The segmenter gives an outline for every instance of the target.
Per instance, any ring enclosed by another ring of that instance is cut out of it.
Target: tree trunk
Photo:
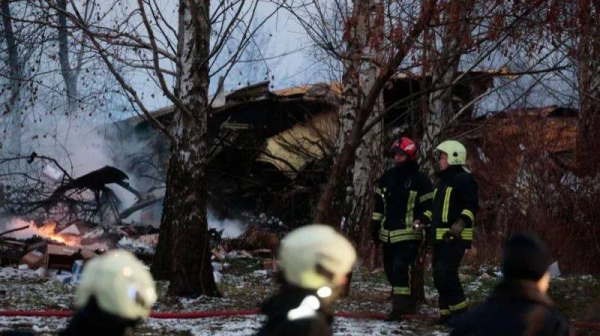
[[[179,296],[219,295],[214,279],[210,257],[206,211],[207,199],[206,162],[206,147],[208,103],[207,93],[209,81],[207,56],[209,52],[210,22],[208,17],[209,9],[209,1],[185,1],[181,0],[179,10],[179,59],[181,66],[178,78],[178,94],[186,109],[177,111],[174,118],[173,142],[167,177],[167,187],[161,223],[159,240],[152,269],[153,275],[158,279],[170,280],[169,293]]]
[[[357,20],[359,20],[361,8],[363,11],[368,1],[355,0],[351,21],[346,28],[347,49],[346,54],[348,58],[343,63],[344,67],[344,71],[342,79],[343,91],[338,115],[339,121],[338,137],[336,143],[336,158],[340,156],[343,149],[344,145],[350,134],[355,122],[356,114],[361,105],[362,99],[362,93],[359,73],[362,53],[362,39],[359,37]],[[330,200],[331,205],[329,211],[321,216],[317,216],[316,222],[327,224],[335,227],[346,226],[342,221],[344,214],[345,205],[349,202],[348,198],[351,193],[343,189],[351,184],[350,173],[352,167],[347,167],[343,176],[339,176],[340,180],[339,186]]]
[[[69,60],[69,54],[68,37],[66,29],[66,17],[63,12],[66,12],[66,6],[67,0],[57,0],[57,4],[60,10],[58,12],[58,39],[59,51],[58,55],[62,74],[65,84],[67,100],[69,110],[74,110],[76,107],[78,97],[77,86],[77,81],[74,70],[71,67]]]
[[[20,107],[19,101],[22,81],[22,74],[21,63],[19,58],[13,26],[9,0],[2,0],[1,5],[3,28],[3,32],[2,36],[5,40],[8,54],[9,80],[10,97],[0,113],[6,115],[8,119],[8,132],[6,146],[1,150],[13,152],[17,154],[21,152],[21,132],[22,134]]]
[[[597,174],[600,170],[600,35],[600,31],[594,17],[580,29],[578,57],[578,77],[579,99],[580,104],[579,123],[577,140],[576,161],[579,172],[583,175],[592,174]],[[596,8],[596,13],[600,8]]]
[[[443,20],[447,23],[441,28],[441,50],[437,51],[429,48],[435,47],[439,41],[426,39],[429,44],[424,45],[425,55],[435,55],[435,59],[425,59],[425,68],[431,69],[432,75],[431,85],[435,87],[448,87],[444,89],[434,91],[430,94],[426,112],[423,116],[424,128],[424,133],[419,145],[421,160],[421,169],[434,181],[437,168],[437,160],[433,150],[445,139],[445,132],[452,117],[456,112],[452,101],[453,91],[452,84],[458,75],[461,56],[465,53],[471,39],[471,24],[468,19],[475,7],[475,1],[469,0],[453,0],[448,5]],[[425,268],[424,262],[426,258],[421,250],[412,274],[412,295],[417,302],[425,302],[423,277]],[[434,32],[433,36],[437,36]]]
[[[340,195],[340,187],[344,182],[347,177],[348,168],[352,165],[356,156],[356,151],[361,142],[364,127],[369,116],[378,100],[385,85],[405,58],[409,51],[413,48],[414,44],[426,25],[430,22],[436,1],[434,0],[430,0],[422,4],[420,17],[402,43],[398,43],[398,50],[388,60],[373,82],[371,89],[356,110],[354,122],[351,129],[343,142],[343,146],[339,149],[327,183],[322,193],[317,206],[314,221],[321,223],[328,223],[335,226],[339,223],[334,216],[335,214],[335,207],[338,203],[334,200]],[[341,124],[339,128],[344,128]]]
[[[444,132],[448,126],[448,121],[454,113],[452,102],[452,87],[436,91],[429,96],[429,112],[422,117],[425,124],[423,137],[419,145],[421,156],[421,166],[425,173],[432,178],[435,174],[437,163],[434,153],[435,147],[444,140]],[[456,77],[458,71],[459,55],[454,63],[445,68],[439,69],[434,69],[432,76],[432,81],[437,86],[443,86],[450,85]]]
[[[453,0],[448,3],[446,10],[442,14],[441,21],[446,23],[441,27],[441,37],[439,41],[435,38],[429,41],[430,45],[425,45],[424,48],[429,48],[428,55],[433,55],[426,66],[432,70],[432,86],[439,87],[446,87],[451,85],[458,75],[461,56],[467,51],[472,41],[471,33],[473,24],[469,19],[475,9],[476,1],[472,0]],[[419,146],[422,160],[421,165],[425,172],[433,177],[437,164],[434,154],[435,147],[444,140],[444,133],[448,127],[448,124],[455,112],[452,101],[453,88],[448,88],[432,92],[429,97],[429,112],[423,116],[424,126],[424,134]],[[434,49],[441,40],[441,46],[439,51]],[[437,36],[434,32],[433,36]]]
[[[349,170],[352,172],[352,179],[347,179],[345,205],[343,213],[345,218],[345,231],[355,244],[360,247],[365,232],[369,232],[368,227],[373,204],[374,185],[381,174],[383,157],[382,153],[383,121],[379,123],[363,136],[356,151],[356,160]],[[381,4],[377,4],[372,0],[355,1],[358,19],[356,33],[356,38],[361,50],[357,53],[362,57],[350,68],[354,69],[359,68],[359,87],[351,92],[359,95],[346,100],[349,104],[345,108],[347,115],[355,115],[359,109],[361,103],[372,89],[380,69],[374,61],[381,52],[381,42],[383,38],[382,9]],[[380,94],[367,120],[367,124],[380,116],[383,109],[382,99]]]

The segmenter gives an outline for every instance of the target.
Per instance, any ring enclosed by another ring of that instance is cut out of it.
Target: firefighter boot
[[[440,314],[439,319],[438,317],[435,321],[434,319],[434,325],[448,325],[448,321],[451,319],[451,315],[449,313],[447,314]]]
[[[385,321],[401,321],[404,315],[409,314],[414,314],[415,309],[415,305],[413,300],[411,299],[410,295],[393,295],[392,300],[392,309],[390,313],[386,316]]]
[[[465,308],[452,312],[449,319],[445,322],[445,325],[449,327],[454,327],[456,323],[459,319],[467,310],[467,308]]]

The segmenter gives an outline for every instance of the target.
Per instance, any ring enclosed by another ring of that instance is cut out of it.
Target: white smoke
[[[232,219],[225,219],[221,220],[217,218],[213,211],[209,208],[207,212],[207,218],[209,227],[218,230],[224,230],[222,234],[222,238],[237,238],[246,231],[247,225],[240,220]]]
[[[3,235],[2,237],[12,238],[19,239],[26,239],[30,238],[37,233],[37,229],[33,222],[26,221],[22,219],[18,218],[9,218],[0,220],[0,233],[10,230],[28,226],[27,229],[17,231]]]

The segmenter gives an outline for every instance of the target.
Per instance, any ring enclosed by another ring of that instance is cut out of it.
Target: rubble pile
[[[39,225],[21,220],[19,224],[0,234],[0,266],[17,268],[23,270],[32,270],[37,276],[54,279],[64,283],[77,283],[82,268],[88,260],[111,249],[117,248],[129,250],[146,263],[151,263],[158,240],[159,229],[152,226],[114,226],[109,229],[83,221],[62,225],[55,222],[51,222]],[[269,274],[277,270],[276,254],[281,238],[290,230],[279,219],[262,214],[257,217],[245,212],[240,220],[235,222],[239,227],[234,230],[237,237],[225,234],[226,229],[232,229],[226,223],[222,229],[211,228],[209,231],[215,279],[221,279],[220,270],[229,258],[257,258],[263,266],[263,271]],[[30,236],[18,235],[17,232],[29,231]]]
[[[32,223],[27,226],[12,229],[0,233],[0,266],[7,266],[25,270],[33,270],[38,276],[53,279],[65,283],[77,283],[84,265],[88,260],[113,248],[127,249],[138,255],[142,259],[147,259],[153,255],[158,238],[158,229],[151,227],[134,226],[120,227],[114,227],[110,231],[94,225],[79,222],[73,224],[62,226],[55,223],[49,223],[38,226]],[[33,235],[27,238],[18,238],[17,232],[23,230],[34,231]]]
[[[279,247],[280,241],[290,229],[281,221],[275,217],[269,217],[264,213],[257,216],[253,216],[248,213],[242,213],[242,220],[246,223],[244,232],[236,238],[222,238],[223,230],[218,230],[214,228],[209,229],[209,232],[215,279],[220,279],[222,275],[218,272],[228,258],[255,258],[261,260],[263,267],[262,273],[270,274],[277,271],[276,253]]]

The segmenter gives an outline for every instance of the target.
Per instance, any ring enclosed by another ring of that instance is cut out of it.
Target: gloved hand
[[[424,225],[417,219],[412,224],[412,229],[418,231],[418,230],[422,230],[424,229]]]
[[[463,220],[459,219],[454,223],[453,224],[448,231],[448,234],[456,239],[460,240],[462,238],[461,234],[465,227],[466,226]]]

